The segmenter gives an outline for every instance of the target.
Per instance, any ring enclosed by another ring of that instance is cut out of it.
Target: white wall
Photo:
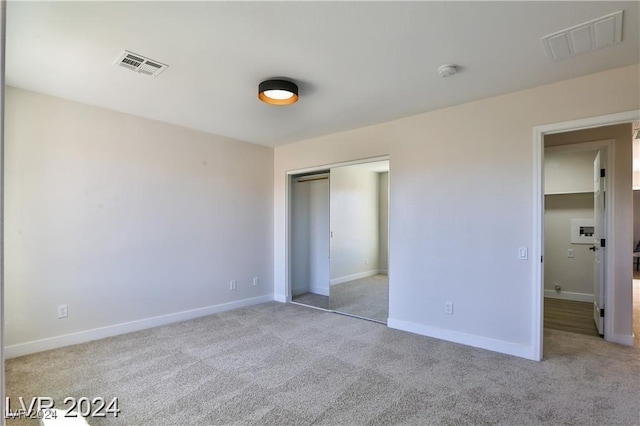
[[[393,176],[390,183],[390,258],[392,263],[389,300],[389,326],[530,358],[536,358],[534,338],[534,312],[533,295],[540,290],[533,278],[533,269],[538,259],[518,260],[518,247],[532,247],[534,239],[534,154],[533,127],[540,125],[639,109],[639,67],[635,65],[427,113],[364,128],[335,134],[275,148],[274,282],[276,299],[286,300],[287,271],[286,246],[286,171],[388,155]],[[618,301],[614,333],[631,336],[631,298],[623,284],[615,282]],[[617,226],[631,238],[631,195],[628,202],[616,207]],[[631,186],[631,156],[630,152],[619,152],[628,159],[628,171],[620,164],[620,178],[628,173]],[[631,272],[631,258],[621,257],[616,267]],[[444,315],[444,303],[454,302],[454,315]],[[621,301],[628,296],[628,305]]]
[[[331,285],[338,284],[378,273],[379,239],[379,190],[378,173],[362,169],[356,165],[339,167],[331,169],[331,231],[333,236],[331,240]]]
[[[579,193],[575,194],[545,195],[545,207],[544,224],[545,228],[544,273],[545,296],[580,301],[593,302],[593,287],[594,253],[588,249],[593,244],[572,244],[570,236],[571,219],[575,218],[588,219],[593,219],[594,207],[594,198],[593,193]],[[557,293],[554,288],[556,284],[562,287],[561,293]],[[568,249],[573,250],[573,257],[569,257]],[[593,178],[588,180],[592,182]]]
[[[388,199],[389,195],[388,186],[389,172],[383,172],[378,174],[379,196],[379,225],[378,229],[379,241],[379,266],[380,272],[386,274],[388,271]]]
[[[273,153],[272,149],[8,87],[6,100],[5,219],[5,275],[6,319],[5,342],[9,356],[75,342],[272,299],[273,289],[272,239],[273,203]],[[68,304],[69,318],[57,320],[57,305]],[[229,291],[229,280],[237,280],[237,290]],[[260,286],[252,287],[252,277],[260,278]]]

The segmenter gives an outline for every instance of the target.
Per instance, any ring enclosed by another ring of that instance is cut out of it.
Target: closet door
[[[389,161],[383,161],[336,167],[331,169],[330,207],[331,244],[330,267],[330,309],[338,312],[386,323],[388,316],[388,264],[387,260],[388,230],[388,179]]]

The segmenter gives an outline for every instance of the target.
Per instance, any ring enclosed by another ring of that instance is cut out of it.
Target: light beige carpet
[[[324,296],[311,293],[304,294],[293,297],[293,301],[299,303],[323,309],[333,310],[340,313],[344,313],[374,320],[379,322],[386,323],[388,316],[388,298],[389,290],[388,277],[385,275],[377,275],[356,280],[340,284],[330,286],[330,296]]]
[[[331,309],[340,312],[358,316],[386,323],[388,318],[388,298],[389,290],[388,277],[385,275],[377,275],[331,286],[330,299],[330,303]]]
[[[462,424],[637,425],[640,421],[640,348],[610,344],[599,338],[545,329],[545,361],[535,362],[390,329],[383,325],[295,305],[272,302],[194,320],[9,360],[6,364],[8,397],[50,396],[61,402],[65,396],[120,398],[121,417],[89,420],[91,425],[310,425],[421,425]],[[10,420],[9,425],[37,424]]]
[[[303,293],[305,294],[297,295],[292,297],[292,302],[299,303],[304,305],[322,309],[330,310],[329,296],[326,296],[313,293]]]

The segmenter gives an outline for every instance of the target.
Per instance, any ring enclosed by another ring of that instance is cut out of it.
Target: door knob
[[[597,249],[598,248],[594,245],[595,246],[589,247],[589,251],[590,250],[595,252]]]

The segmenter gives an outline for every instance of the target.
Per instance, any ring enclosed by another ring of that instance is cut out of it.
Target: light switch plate
[[[528,251],[527,247],[520,247],[518,251],[518,257],[520,260],[524,260],[528,259]]]

